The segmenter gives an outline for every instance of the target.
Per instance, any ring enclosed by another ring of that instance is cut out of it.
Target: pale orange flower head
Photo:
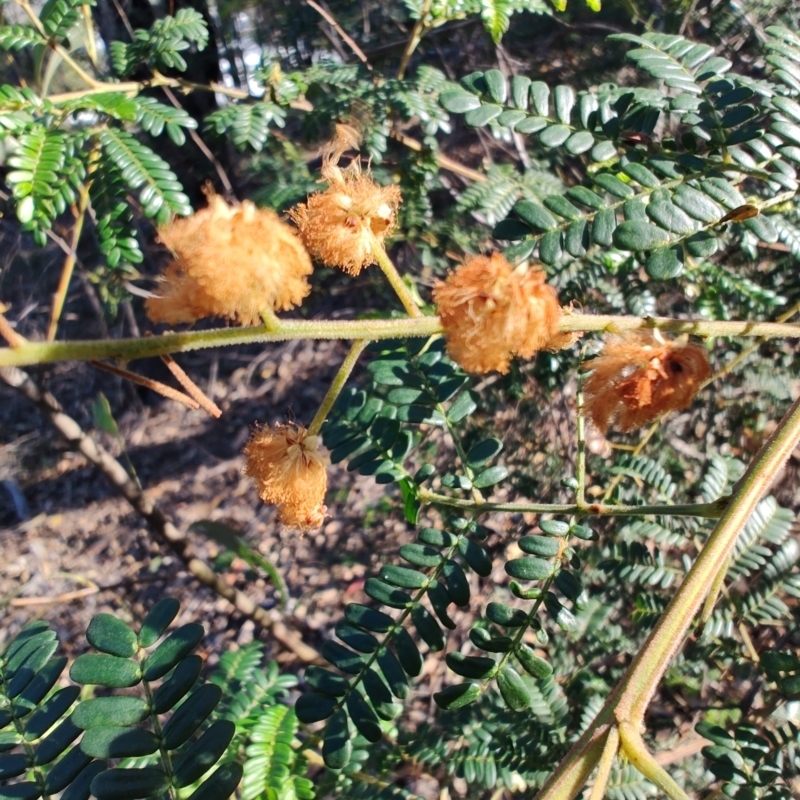
[[[279,424],[274,427],[260,427],[256,429],[244,449],[246,460],[244,471],[254,482],[261,498],[266,504],[278,506],[278,520],[285,525],[305,531],[319,528],[322,524],[327,510],[324,501],[327,484],[325,460],[319,449],[321,442],[320,436],[309,435],[304,427],[291,424]]]
[[[502,255],[495,253],[488,256],[478,256],[459,267],[435,287],[433,295],[446,336],[448,355],[468,372],[484,373],[495,370],[505,374],[514,355],[530,358],[539,350],[547,347],[556,334],[561,311],[554,289],[545,283],[544,273],[537,269],[515,270]]]
[[[587,415],[603,434],[611,424],[623,431],[628,431],[642,427],[664,413],[688,407],[704,382],[711,376],[711,370],[705,350],[701,346],[688,343],[684,338],[673,341],[665,341],[659,336],[648,332],[608,338],[600,355],[585,366],[593,371],[583,386]]]
[[[301,239],[312,256],[327,266],[340,268],[351,275],[358,275],[364,267],[376,263],[375,251],[394,230],[401,194],[397,186],[380,187],[367,175],[361,174],[357,161],[350,165],[345,171],[332,163],[327,163],[322,173],[329,183],[329,189],[314,194],[289,212],[299,231]]]
[[[311,289],[306,278],[313,270],[310,257],[295,232],[272,211],[258,208],[249,201],[230,206],[221,197],[211,194],[208,207],[188,218],[176,219],[159,230],[159,239],[175,253],[175,260],[168,265],[162,278],[164,283],[160,296],[148,299],[145,306],[151,321],[172,324],[195,321],[208,316],[226,317],[245,325],[259,323],[262,311],[287,310],[299,304]]]

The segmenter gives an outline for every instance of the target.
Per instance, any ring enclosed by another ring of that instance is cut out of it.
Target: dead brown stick
[[[101,588],[97,586],[91,586],[52,596],[34,597],[15,598],[9,601],[8,605],[12,607],[27,607],[63,603],[97,594]]]
[[[6,340],[11,348],[18,348],[25,344],[27,340],[15,331],[2,312],[5,308],[0,303],[0,336]]]
[[[170,355],[164,355],[160,357],[176,379],[196,402],[213,417],[217,418],[221,417],[222,412],[212,399],[207,396],[178,364]]]
[[[96,360],[90,360],[89,362],[92,366],[131,381],[132,382],[150,389],[169,399],[175,400],[193,409],[198,409],[200,405],[197,401],[178,391],[158,381],[144,377],[133,372]]]
[[[704,747],[713,743],[709,740],[699,736],[691,736],[684,740],[675,747],[669,750],[660,751],[654,754],[655,759],[660,765],[665,766],[675,763],[679,763],[696,754],[701,751]]]
[[[189,135],[203,154],[211,163],[218,175],[225,191],[228,195],[233,196],[234,192],[233,187],[222,165],[194,129],[190,128],[187,131]],[[183,110],[183,107],[168,86],[163,86],[162,89],[172,104],[177,108]]]
[[[79,452],[105,475],[116,489],[148,523],[158,538],[166,544],[176,553],[192,576],[228,601],[240,612],[271,632],[277,641],[301,660],[308,663],[325,663],[320,655],[312,648],[305,644],[297,633],[289,629],[278,616],[263,609],[244,593],[230,586],[201,559],[194,555],[189,541],[131,479],[122,464],[118,461],[81,428],[75,420],[63,412],[59,403],[49,392],[41,391],[23,370],[14,367],[0,368],[0,379],[24,396],[38,407],[52,425],[71,447]]]
[[[325,21],[329,23],[358,58],[371,70],[372,68],[367,57],[358,45],[346,32],[332,15],[325,9],[313,0],[306,0],[307,5],[316,11]]]
[[[439,166],[445,169],[475,182],[484,182],[488,179],[485,174],[464,165],[437,151],[434,157]],[[392,131],[390,135],[394,139],[415,152],[421,152],[424,146],[421,142],[398,131]]]

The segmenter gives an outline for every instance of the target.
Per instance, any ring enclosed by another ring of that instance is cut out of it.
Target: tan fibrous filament
[[[309,434],[303,426],[292,424],[279,424],[273,427],[257,427],[244,449],[246,460],[244,473],[254,481],[260,497],[266,504],[277,506],[279,521],[288,527],[306,531],[319,528],[323,524],[327,509],[324,502],[327,485],[326,460],[320,450],[321,441],[319,436]]]
[[[482,373],[493,371],[507,373],[512,356],[531,358],[538,350],[569,345],[565,339],[559,340],[557,330],[561,311],[555,290],[545,282],[545,274],[537,268],[514,268],[502,255],[495,253],[488,256],[477,256],[460,266],[434,288],[434,298],[446,337],[448,354],[467,372]]]
[[[301,203],[289,212],[299,231],[301,239],[312,256],[327,266],[339,268],[352,275],[358,275],[364,267],[377,263],[376,250],[394,230],[397,211],[401,201],[400,189],[396,186],[379,187],[368,174],[363,174],[357,161],[353,161],[349,167],[342,169],[333,164],[323,167],[323,175],[329,183],[329,189],[309,196],[306,203]]]
[[[603,434],[612,426],[623,431],[629,431],[642,427],[666,412],[687,408],[699,390],[711,375],[711,368],[704,348],[682,337],[674,341],[666,341],[657,333],[646,332],[626,335],[625,337],[609,336],[600,355],[585,365],[591,372],[583,387],[586,414]]]
[[[339,162],[347,150],[357,150],[361,141],[361,127],[356,121],[336,123],[334,137],[321,148],[322,161],[321,174],[329,188],[309,196],[306,203],[301,203],[289,212],[306,247],[313,257],[329,267],[336,267],[356,276],[367,266],[377,263],[376,251],[393,232],[401,199],[400,189],[396,186],[383,187],[375,183],[369,174],[362,172],[360,158],[356,157],[345,167],[340,167]]]
[[[251,201],[230,205],[217,195],[210,194],[208,207],[188,218],[178,219],[159,229],[159,238],[176,256],[162,275],[162,287],[158,296],[147,300],[146,309],[151,321],[172,324],[191,322],[210,316],[224,317],[248,325],[259,323],[263,312],[288,310],[300,304],[311,290],[307,278],[313,271],[311,260],[303,244],[290,226],[282,222],[275,212],[257,208]]]

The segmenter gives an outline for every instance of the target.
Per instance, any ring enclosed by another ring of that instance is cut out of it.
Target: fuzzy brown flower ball
[[[195,321],[204,317],[217,316],[236,320],[243,325],[259,323],[262,311],[287,310],[299,304],[311,289],[306,278],[313,270],[310,258],[295,232],[272,211],[258,208],[248,201],[232,206],[216,195],[210,195],[208,207],[187,218],[177,219],[159,230],[159,239],[172,250],[177,258],[167,266],[163,276],[164,286],[160,296],[148,299],[145,306],[151,321],[172,324]]]
[[[336,166],[328,164],[323,172],[330,185],[327,190],[311,195],[306,202],[288,212],[298,228],[301,239],[312,256],[327,266],[340,268],[351,275],[358,275],[364,267],[377,263],[375,257],[376,239],[379,247],[393,231],[402,194],[397,186],[381,187],[358,169],[341,170]]]
[[[321,441],[319,436],[309,435],[304,427],[297,425],[280,425],[257,428],[244,449],[246,459],[245,474],[253,479],[261,498],[266,504],[278,506],[278,518],[284,525],[304,531],[319,528],[324,520],[326,509],[324,501],[327,484],[325,460],[319,449]]]
[[[593,371],[583,386],[587,415],[603,434],[611,424],[623,431],[628,431],[642,427],[663,413],[688,407],[701,386],[711,375],[711,369],[704,349],[683,339],[668,341],[647,333],[624,337],[610,337],[599,356],[586,365]]]
[[[515,270],[503,256],[496,254],[475,257],[451,273],[445,282],[438,282],[433,294],[447,341],[448,355],[468,372],[483,373],[495,370],[506,374],[512,357],[531,358],[537,351],[548,347],[556,335],[561,311],[555,290],[545,282],[545,274],[536,268],[525,271]]]

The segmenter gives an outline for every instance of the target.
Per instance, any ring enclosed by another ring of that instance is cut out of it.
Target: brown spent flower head
[[[515,270],[502,255],[494,253],[489,256],[477,256],[448,275],[447,281],[436,284],[433,295],[446,336],[448,355],[468,372],[483,373],[495,370],[506,374],[513,355],[530,358],[539,350],[549,347],[556,336],[561,311],[555,290],[545,282],[545,274],[537,269]]]
[[[620,337],[609,337],[600,355],[585,366],[593,371],[583,386],[587,414],[600,431],[605,433],[611,423],[625,432],[642,427],[663,413],[688,407],[701,386],[712,374],[705,350],[701,346],[688,343],[685,336],[673,341],[665,341],[660,335],[647,332]]]
[[[279,424],[274,427],[258,427],[243,450],[247,461],[243,472],[253,479],[261,498],[266,504],[278,506],[278,518],[284,525],[304,531],[319,528],[322,524],[327,510],[324,501],[327,484],[325,460],[319,450],[321,440],[319,436],[309,435],[303,426],[288,424]]]
[[[258,208],[248,200],[239,205],[228,205],[219,195],[210,194],[208,207],[188,218],[176,219],[158,231],[160,240],[172,250],[177,258],[167,266],[163,278],[165,285],[161,296],[148,299],[145,306],[151,321],[172,324],[195,321],[204,317],[217,316],[236,320],[243,325],[259,323],[262,310],[287,310],[299,304],[311,291],[306,277],[314,271],[310,258],[295,232],[272,211]]]
[[[323,175],[329,183],[329,189],[314,194],[288,213],[297,226],[301,239],[312,256],[328,266],[340,268],[352,275],[358,275],[364,267],[376,263],[375,253],[376,243],[380,246],[394,229],[397,211],[401,201],[401,193],[397,186],[380,187],[367,175],[362,174],[358,162],[354,161],[344,171],[328,160],[323,167]]]

